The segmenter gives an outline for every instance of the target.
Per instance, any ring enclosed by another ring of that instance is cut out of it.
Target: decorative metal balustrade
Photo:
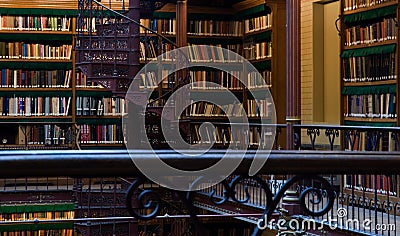
[[[75,202],[75,217],[71,219],[36,219],[17,221],[1,221],[0,225],[34,224],[38,225],[46,223],[75,222],[75,228],[85,235],[137,235],[141,232],[175,232],[174,235],[184,235],[189,232],[193,235],[216,235],[209,224],[220,227],[228,233],[229,227],[227,223],[237,222],[237,227],[233,230],[260,236],[263,231],[279,233],[284,230],[277,225],[279,219],[313,220],[317,225],[309,229],[291,228],[287,231],[307,232],[319,235],[339,234],[350,234],[357,230],[364,231],[368,234],[395,235],[399,210],[397,197],[384,194],[375,198],[364,196],[358,197],[350,192],[345,193],[331,185],[329,178],[316,176],[338,175],[344,178],[349,175],[389,175],[398,174],[400,170],[400,155],[395,152],[302,151],[273,151],[257,176],[247,176],[256,151],[248,151],[239,167],[222,183],[201,191],[185,192],[166,189],[148,181],[133,163],[131,158],[141,159],[148,162],[150,168],[155,174],[159,172],[148,153],[141,151],[98,151],[12,152],[0,152],[0,178],[16,178],[20,183],[17,187],[9,179],[2,185],[2,206],[21,204],[39,204],[33,199],[23,199],[20,194],[25,191],[36,194],[41,203],[53,204],[61,201],[53,194],[58,190],[64,192],[64,202]],[[187,156],[171,151],[155,151],[162,160],[181,169],[193,167],[212,165],[224,155],[223,151],[213,150],[198,156]],[[290,187],[297,191],[300,201],[298,206],[302,206],[299,211],[287,216],[281,208],[289,206],[284,198]],[[32,189],[31,182],[47,177],[52,186],[43,185]],[[370,227],[361,228],[356,222],[364,222],[368,220]],[[272,224],[265,228],[263,222],[258,219],[268,219]],[[131,176],[128,178],[116,178],[112,176]],[[68,175],[74,179],[61,178]],[[9,198],[19,194],[20,198]],[[378,229],[376,225],[387,227]]]

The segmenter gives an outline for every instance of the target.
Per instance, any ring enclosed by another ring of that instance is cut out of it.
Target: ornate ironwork
[[[318,129],[309,129],[311,128],[307,129],[307,136],[309,136],[311,144],[312,150],[315,150],[315,143],[316,137],[320,135],[320,129],[316,128]]]
[[[278,189],[274,195],[269,184],[259,176],[248,176],[238,175],[230,181],[227,179],[219,183],[224,187],[223,196],[217,196],[214,188],[209,194],[209,199],[211,203],[217,206],[223,205],[230,201],[241,204],[249,202],[251,196],[249,189],[252,185],[256,185],[263,190],[266,201],[264,208],[263,216],[258,221],[266,224],[265,219],[271,219],[272,215],[276,210],[279,204],[285,195],[286,191],[297,183],[304,180],[312,180],[320,183],[320,188],[312,187],[307,187],[299,190],[299,203],[303,210],[304,214],[314,217],[323,215],[329,212],[333,206],[336,196],[332,186],[325,178],[318,176],[306,176],[302,175],[293,177],[288,180]],[[126,199],[127,208],[130,215],[142,220],[148,220],[155,219],[160,212],[160,205],[161,197],[155,188],[149,189],[142,188],[144,183],[143,179],[137,179],[132,183],[127,192]],[[195,224],[196,232],[206,232],[197,217],[197,211],[193,205],[193,192],[187,192],[187,193],[176,191],[177,195],[181,198],[183,205],[191,216],[191,220]],[[239,196],[236,190],[239,185],[244,185],[244,196]],[[252,235],[261,235],[263,230],[256,226]],[[319,205],[323,203],[323,207],[316,210],[309,205]],[[309,195],[313,195],[311,199],[307,201]],[[326,202],[321,201],[326,198]]]
[[[78,0],[78,25],[77,29],[78,33],[76,45],[77,57],[77,69],[86,74],[89,81],[94,81],[110,90],[117,96],[125,94],[129,86],[127,86],[139,69],[139,65],[138,60],[139,56],[138,43],[135,39],[140,37],[137,25],[139,25],[139,17],[135,20],[123,15],[127,13],[124,7],[120,13],[101,4],[94,0]],[[131,26],[136,23],[136,27]],[[123,82],[118,81],[123,79]]]
[[[326,129],[325,132],[325,136],[327,136],[329,141],[330,146],[330,150],[333,150],[334,148],[334,142],[336,137],[339,137],[339,130],[337,129]]]
[[[78,0],[78,9],[76,51],[77,69],[86,74],[89,81],[93,81],[112,91],[117,96],[124,96],[128,89],[130,83],[139,70],[139,58],[146,63],[162,53],[159,42],[163,41],[173,46],[168,49],[177,48],[174,43],[157,32],[140,24],[139,19],[139,9],[144,12],[149,11],[153,11],[164,5],[167,1],[138,1],[140,0],[129,1],[130,6],[128,10],[125,9],[125,1],[122,2],[122,10],[116,11],[102,4],[95,0]],[[151,43],[157,51],[155,55],[149,55],[147,50]],[[144,33],[144,37],[140,38],[140,28]],[[144,44],[144,48],[139,46],[140,43]]]

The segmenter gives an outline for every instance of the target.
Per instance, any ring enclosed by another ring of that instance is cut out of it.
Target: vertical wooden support
[[[301,100],[300,96],[301,88],[300,74],[301,76],[300,63],[300,1],[296,0],[286,0],[286,7],[287,11],[286,18],[287,35],[286,48],[286,76],[287,80],[286,91],[287,103],[286,110],[287,136],[286,143],[288,151],[295,149],[294,139],[295,131],[293,128],[293,124],[301,124]],[[300,139],[300,134],[296,134],[298,139]]]
[[[297,149],[295,142],[295,134],[298,143],[301,133],[295,133],[299,130],[293,130],[293,124],[301,124],[301,100],[300,96],[301,88],[300,74],[301,76],[300,63],[300,1],[296,0],[286,0],[286,45],[286,98],[287,103],[286,108],[286,115],[287,131],[286,146],[288,150]],[[301,208],[299,203],[298,194],[295,189],[289,189],[286,193],[286,195],[282,202],[282,207],[289,211],[290,215],[301,213]]]

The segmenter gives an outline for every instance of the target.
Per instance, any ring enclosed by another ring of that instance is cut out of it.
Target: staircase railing
[[[121,10],[117,11],[95,0],[78,0],[78,19],[76,47],[77,57],[77,69],[86,75],[89,81],[95,82],[112,91],[115,96],[125,96],[130,84],[140,68],[140,62],[145,64],[161,54],[163,44],[167,44],[171,45],[168,50],[177,48],[177,45],[171,40],[154,30],[140,23],[139,0],[130,1],[128,11],[123,0]]]

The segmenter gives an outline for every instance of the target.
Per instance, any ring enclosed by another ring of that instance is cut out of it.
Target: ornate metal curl
[[[265,219],[270,219],[271,216],[284,196],[287,190],[293,186],[296,183],[302,180],[316,180],[321,183],[321,187],[326,190],[326,195],[328,199],[327,203],[321,210],[317,211],[312,211],[307,207],[306,198],[307,194],[314,193],[318,200],[310,201],[311,204],[316,204],[320,203],[323,197],[321,190],[313,187],[309,187],[302,190],[300,194],[299,201],[300,205],[305,213],[311,216],[321,216],[327,213],[332,209],[335,199],[335,193],[332,186],[329,181],[320,176],[305,176],[301,175],[299,176],[295,176],[289,179],[276,194],[272,201],[268,202],[265,208],[263,215],[260,219],[261,222]],[[262,229],[255,227],[252,235],[257,236],[262,234]]]
[[[320,130],[317,128],[312,128],[314,129],[308,128],[307,131],[307,136],[309,136],[312,148],[312,150],[315,150],[315,143],[316,137],[320,135]]]
[[[250,184],[254,185],[264,191],[266,202],[264,209],[263,216],[258,220],[262,222],[266,219],[270,219],[272,215],[285,195],[286,191],[299,182],[303,180],[313,180],[320,183],[319,188],[313,187],[299,188],[299,203],[303,210],[304,214],[311,216],[321,216],[327,213],[332,209],[336,196],[332,185],[324,178],[320,176],[300,175],[291,178],[285,182],[275,195],[272,192],[269,184],[264,180],[258,176],[236,176],[230,182],[226,179],[220,183],[224,187],[223,195],[217,198],[215,188],[209,194],[210,201],[216,205],[221,205],[225,203],[229,200],[239,203],[246,203],[250,201],[251,197],[249,190]],[[130,185],[127,191],[126,198],[126,204],[129,214],[139,219],[144,220],[154,219],[160,211],[160,207],[159,203],[161,198],[155,190],[143,190],[139,188],[145,181],[139,178]],[[193,204],[193,192],[187,192],[175,191],[180,198],[184,206],[188,211],[195,226],[197,232],[204,232],[204,229],[197,217],[196,210]],[[244,183],[244,198],[240,199],[236,190],[240,183]],[[315,210],[309,207],[311,205],[321,204],[323,198],[328,198],[321,210]],[[262,234],[263,229],[256,227],[253,232],[253,236]],[[146,214],[140,213],[137,209],[151,210],[151,212]],[[133,206],[132,202],[134,196],[137,196],[135,202],[138,206]],[[313,199],[307,200],[309,194],[313,195]],[[200,184],[200,179],[193,184]],[[136,193],[140,190],[139,194]]]
[[[133,207],[132,202],[134,195],[137,191],[140,191],[140,186],[145,182],[141,179],[137,177],[129,187],[126,193],[126,203],[127,209],[130,215],[138,219],[143,220],[147,220],[154,219],[160,211],[160,197],[156,191],[152,190],[141,190],[140,195],[139,193],[135,202],[139,205]],[[151,213],[143,214],[135,210],[136,209],[151,210]]]
[[[225,180],[220,183],[225,187],[224,194],[224,195],[220,201],[215,201],[215,190],[213,189],[209,194],[210,201],[216,205],[221,205],[225,203],[230,199],[238,203],[246,203],[250,201],[251,196],[249,192],[249,186],[246,184],[244,189],[246,197],[243,199],[238,199],[236,196],[237,192],[235,190],[236,186],[242,181],[247,179],[255,181],[255,183],[260,185],[261,189],[264,190],[266,197],[266,201],[269,202],[272,200],[273,195],[271,191],[269,186],[264,180],[257,176],[236,176],[231,182],[230,184]]]
[[[330,148],[332,151],[334,148],[334,142],[336,137],[339,137],[339,130],[337,129],[326,129],[325,132],[325,136],[327,136],[329,140]]]

